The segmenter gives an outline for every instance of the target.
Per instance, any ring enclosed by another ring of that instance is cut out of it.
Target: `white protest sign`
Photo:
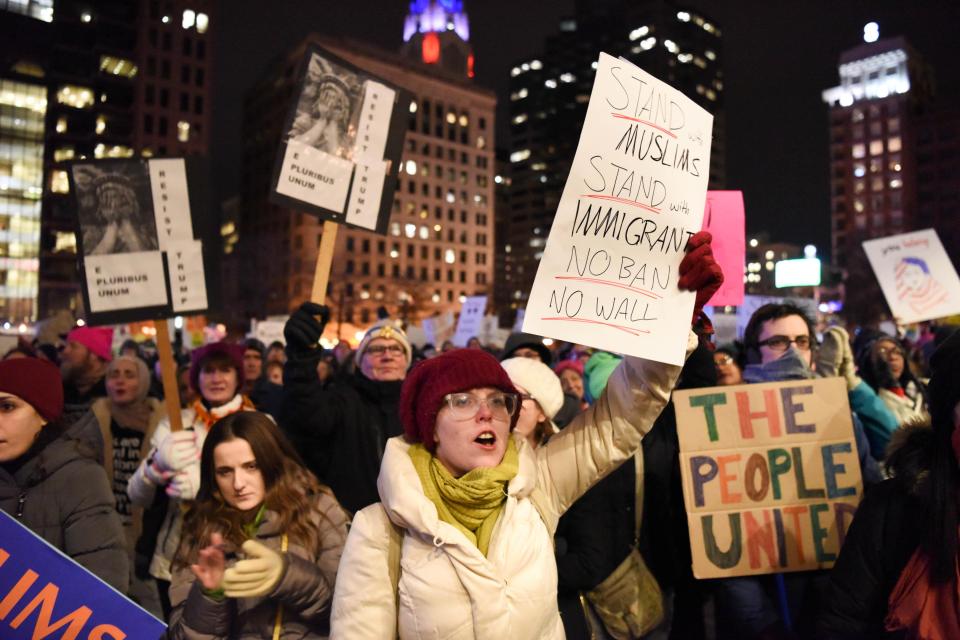
[[[889,306],[898,323],[911,323],[938,318],[960,313],[960,281],[955,268],[947,255],[935,230],[927,229],[863,242],[863,247]]]
[[[268,346],[272,343],[278,341],[285,345],[285,339],[283,333],[283,329],[287,320],[277,321],[279,320],[264,320],[262,321],[254,321],[253,336]]]
[[[461,309],[456,331],[453,338],[453,342],[456,346],[465,347],[470,337],[479,337],[482,329],[482,325],[487,302],[487,296],[472,296],[467,298]]]
[[[167,251],[171,282],[172,304],[173,310],[178,313],[207,308],[208,304],[203,265],[202,245],[199,240],[184,241],[167,243]]]
[[[688,239],[701,228],[705,208],[713,117],[683,94],[626,61],[601,53],[591,98],[575,156],[527,304],[523,331],[678,365],[683,362],[695,294],[678,290],[678,269]]]
[[[135,252],[107,255],[93,255],[85,257],[86,271],[86,282],[89,298],[89,310],[94,313],[165,305],[168,301],[163,268],[162,254],[158,250],[147,252]]]
[[[166,251],[170,242],[193,241],[193,231],[185,165],[182,159],[157,159],[148,161],[148,167],[157,233],[160,249]]]
[[[314,148],[297,140],[289,140],[287,144],[282,167],[276,189],[278,193],[327,209],[343,212],[345,205],[353,170],[353,163],[347,160]]]

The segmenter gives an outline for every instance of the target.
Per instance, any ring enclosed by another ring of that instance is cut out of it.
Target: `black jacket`
[[[889,598],[904,568],[920,544],[926,518],[924,509],[915,492],[918,477],[922,477],[923,469],[900,468],[894,477],[875,486],[866,496],[858,508],[838,558],[831,572],[824,602],[818,621],[818,638],[834,640],[846,639],[901,638],[903,633],[886,633],[883,628]],[[924,463],[923,451],[933,445],[932,431],[926,427],[909,427],[901,431],[891,447],[901,446],[913,455],[900,456],[902,461]]]
[[[636,475],[634,463],[630,460],[599,482],[578,500],[560,519],[556,535],[558,558],[558,602],[567,637],[572,639],[589,637],[578,595],[579,591],[588,591],[604,580],[629,554],[635,539]],[[644,459],[644,502],[639,551],[662,589],[674,587],[678,582],[693,582],[686,513],[684,509],[680,473],[676,417],[671,399],[641,443]],[[688,358],[676,388],[696,388],[716,385],[716,372],[711,352],[702,343]]]
[[[0,509],[13,516],[39,536],[122,593],[126,592],[129,579],[129,567],[122,524],[115,509],[113,492],[104,468],[97,459],[103,452],[103,441],[96,418],[89,411],[84,418],[73,422],[64,432],[48,442],[40,441],[20,459],[0,466]]]
[[[324,389],[317,376],[316,365],[321,353],[317,350],[302,357],[288,357],[284,371],[284,396],[281,426],[294,442],[309,469],[331,488],[342,506],[352,513],[380,500],[376,484],[386,440],[403,433],[398,411],[401,382],[379,382],[368,379],[359,371],[349,378],[339,379]]]

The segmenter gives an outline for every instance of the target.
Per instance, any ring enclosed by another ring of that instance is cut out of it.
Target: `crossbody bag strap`
[[[279,640],[281,636],[283,611],[282,604],[278,604],[273,633],[272,640]],[[284,554],[288,551],[288,536],[284,533],[281,537],[281,553]]]
[[[639,546],[641,528],[643,512],[644,496],[644,469],[643,450],[642,447],[634,454],[635,478],[635,524],[634,549]]]

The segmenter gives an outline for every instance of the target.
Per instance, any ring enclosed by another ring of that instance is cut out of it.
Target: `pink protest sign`
[[[724,283],[709,301],[709,305],[741,305],[744,299],[744,290],[743,273],[745,261],[745,217],[742,191],[707,191],[703,228],[713,235],[712,247],[714,255],[724,272]]]

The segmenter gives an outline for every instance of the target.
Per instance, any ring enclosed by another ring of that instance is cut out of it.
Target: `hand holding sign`
[[[687,246],[687,253],[679,265],[678,288],[696,291],[696,297],[693,314],[694,323],[705,305],[724,282],[723,272],[714,258],[711,245],[712,236],[709,232],[700,231],[691,238]]]

